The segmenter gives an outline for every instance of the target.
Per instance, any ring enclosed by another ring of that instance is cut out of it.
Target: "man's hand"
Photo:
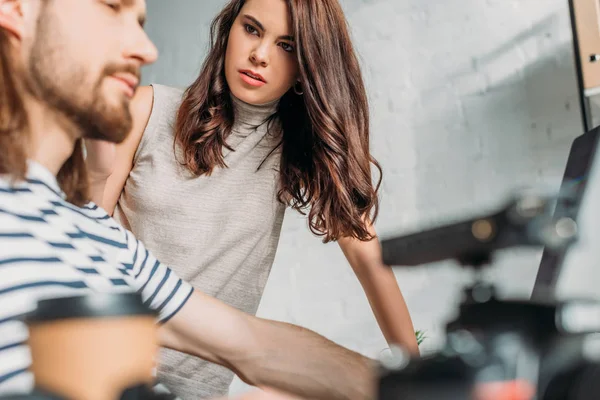
[[[88,172],[88,176],[91,183],[98,181],[106,181],[113,172],[116,159],[116,145],[113,143],[101,140],[85,139],[84,142],[86,150],[86,164]]]
[[[217,400],[308,400],[310,399],[295,396],[287,394],[270,389],[265,389],[261,390],[253,390],[243,394],[235,397],[223,398]]]
[[[161,328],[161,345],[187,353],[224,366],[236,373],[246,383],[260,387],[268,387],[310,399],[345,400],[365,400],[375,398],[375,372],[373,362],[362,355],[344,348],[309,330],[290,324],[253,317],[208,296],[195,291],[180,311]]]

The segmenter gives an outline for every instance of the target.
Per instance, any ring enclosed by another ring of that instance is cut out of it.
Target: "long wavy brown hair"
[[[11,59],[11,49],[8,34],[0,27],[0,174],[8,174],[14,181],[24,179],[27,171],[27,141],[28,119],[21,94],[17,71]],[[80,206],[88,202],[88,183],[84,158],[82,141],[78,140],[71,156],[62,167],[57,176],[59,184],[67,196],[67,200],[76,205]]]
[[[376,220],[379,206],[377,194],[381,180],[381,168],[369,152],[369,113],[366,93],[359,64],[352,45],[346,20],[338,0],[285,0],[291,13],[303,95],[296,95],[292,89],[281,98],[276,115],[281,124],[282,130],[279,200],[306,215],[307,208],[310,230],[327,242],[350,236],[366,241],[372,239],[367,222]],[[211,173],[215,167],[226,168],[223,153],[234,122],[234,112],[224,71],[226,47],[230,30],[246,0],[232,0],[213,20],[210,33],[211,47],[198,78],[186,91],[178,113],[175,131],[175,143],[183,150],[181,163],[198,176]],[[377,184],[373,185],[371,174],[371,163],[380,171]]]

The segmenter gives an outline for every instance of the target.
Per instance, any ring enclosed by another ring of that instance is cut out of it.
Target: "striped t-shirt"
[[[28,370],[31,360],[26,344],[27,330],[19,318],[33,309],[39,299],[77,295],[89,292],[123,292],[138,291],[148,306],[158,311],[160,323],[169,320],[185,303],[194,290],[153,257],[131,233],[119,225],[102,210],[93,204],[80,208],[68,203],[53,174],[36,162],[28,162],[27,181],[11,182],[9,177],[0,175],[0,394],[29,392],[33,385],[33,379]]]

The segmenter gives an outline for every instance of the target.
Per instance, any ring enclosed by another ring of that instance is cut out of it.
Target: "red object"
[[[489,382],[477,384],[473,392],[472,400],[531,400],[534,396],[536,392],[535,386],[531,383],[525,380],[515,380],[511,381]]]

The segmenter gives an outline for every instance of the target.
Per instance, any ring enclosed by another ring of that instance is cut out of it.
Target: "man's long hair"
[[[304,94],[298,97],[291,89],[280,101],[277,112],[283,131],[279,200],[304,214],[308,210],[309,228],[326,242],[347,236],[369,241],[372,237],[365,219],[376,219],[379,204],[377,194],[381,177],[381,169],[369,150],[369,113],[366,93],[358,61],[352,45],[346,20],[338,0],[286,0],[291,14],[302,87]],[[245,1],[231,0],[211,23],[211,47],[198,79],[187,89],[179,110],[175,130],[175,143],[183,149],[182,165],[198,176],[211,173],[214,168],[226,167],[223,155],[233,124],[234,114],[224,70],[226,48],[230,30]],[[371,174],[371,165],[379,170],[379,182],[373,186]]]
[[[11,59],[11,46],[8,33],[0,27],[0,174],[9,175],[13,181],[25,179],[27,167],[28,118],[20,92],[19,77],[16,69]],[[76,205],[80,206],[88,202],[88,184],[84,156],[82,139],[76,141],[73,153],[60,170],[57,176],[60,187],[66,194],[67,200]]]

